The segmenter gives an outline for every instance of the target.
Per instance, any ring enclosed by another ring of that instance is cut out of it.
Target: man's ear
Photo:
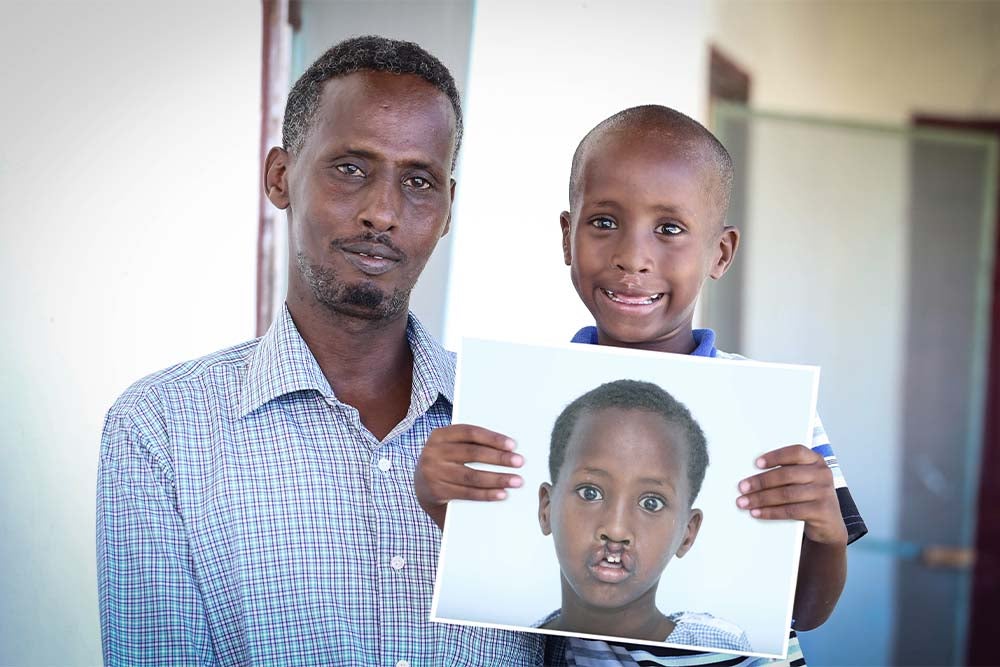
[[[684,537],[676,553],[677,558],[683,557],[692,547],[702,524],[703,514],[700,509],[692,509],[690,511]]]
[[[272,147],[269,151],[265,160],[263,176],[265,194],[275,207],[282,210],[287,209],[290,203],[287,179],[287,171],[289,167],[290,155],[282,147]]]
[[[454,178],[450,178],[449,202],[448,217],[441,235],[443,238],[449,231],[452,218],[452,209],[455,200],[456,182]]]
[[[718,279],[722,277],[732,263],[739,244],[740,234],[737,227],[730,225],[725,225],[719,237],[714,263],[709,273],[710,277],[714,279]]]
[[[539,495],[538,518],[540,527],[543,535],[551,535],[550,512],[552,486],[547,482],[541,484],[539,488]]]
[[[571,265],[572,261],[571,236],[571,220],[569,211],[563,211],[560,215],[560,222],[562,233],[562,238],[564,261],[567,266]]]

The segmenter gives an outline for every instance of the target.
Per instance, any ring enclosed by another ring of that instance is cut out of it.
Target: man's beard
[[[364,319],[375,320],[385,320],[394,319],[407,310],[410,290],[401,290],[397,288],[389,295],[370,281],[346,284],[339,281],[334,270],[323,266],[310,264],[304,254],[298,254],[297,261],[301,274],[311,289],[317,301],[334,312]]]

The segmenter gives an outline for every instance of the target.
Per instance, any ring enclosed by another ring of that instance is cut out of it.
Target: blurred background
[[[452,224],[414,294],[413,308],[450,348],[465,334],[529,341],[564,341],[590,318],[574,294],[561,256],[558,213],[566,208],[570,156],[582,135],[610,113],[643,102],[671,105],[711,126],[733,153],[739,175],[731,220],[745,233],[733,271],[706,291],[697,319],[720,332],[720,347],[759,359],[821,365],[820,409],[855,498],[872,532],[850,548],[848,585],[831,621],[801,638],[810,665],[927,665],[1000,664],[992,635],[1000,621],[1000,440],[997,428],[1000,354],[995,265],[1000,105],[1000,2],[507,1],[214,0],[210,2],[0,0],[1,127],[0,361],[0,665],[92,665],[101,662],[94,545],[95,476],[103,415],[127,385],[153,370],[253,337],[265,328],[284,293],[284,219],[262,204],[260,156],[274,142],[287,88],[309,62],[341,38],[371,32],[418,42],[450,66],[463,95],[467,123]]]

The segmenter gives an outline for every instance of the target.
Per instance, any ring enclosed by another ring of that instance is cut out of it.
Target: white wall
[[[95,478],[102,417],[116,396],[138,377],[164,366],[253,336],[257,210],[261,17],[260,2],[119,2],[4,2],[0,33],[3,151],[0,155],[0,309],[4,314],[0,335],[0,458],[0,665],[92,665],[100,662],[95,566]]]
[[[812,2],[747,2],[743,0],[713,0],[712,37],[719,46],[752,74],[752,99],[756,108],[892,123],[907,123],[913,111],[944,114],[1000,114],[1000,3],[990,0],[898,2],[842,2],[831,0]]]
[[[701,3],[629,0],[617,2],[479,0],[476,5],[466,106],[468,119],[456,203],[451,273],[445,335],[446,346],[454,349],[461,334],[478,334],[513,339],[556,342],[567,340],[578,327],[594,323],[573,289],[562,258],[558,216],[568,206],[568,179],[572,154],[583,135],[602,119],[623,108],[646,103],[664,103],[703,120],[707,98],[707,7]]]

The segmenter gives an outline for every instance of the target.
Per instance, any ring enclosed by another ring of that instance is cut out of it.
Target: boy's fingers
[[[761,455],[755,462],[758,468],[772,468],[777,466],[781,466],[813,463],[823,460],[822,456],[811,449],[800,444],[796,444],[780,448]]]
[[[822,499],[826,491],[823,487],[810,484],[792,484],[768,489],[741,496],[736,501],[739,508],[746,509],[755,509],[818,501]]]
[[[806,521],[816,516],[821,509],[821,503],[815,501],[810,502],[805,502],[758,508],[750,510],[750,514],[755,518],[766,520],[801,520]]]
[[[481,427],[465,424],[459,424],[448,427],[448,440],[452,442],[465,442],[484,446],[503,451],[513,451],[516,447],[515,441],[507,436]]]
[[[788,485],[817,484],[832,486],[832,474],[825,462],[817,465],[792,465],[779,467],[750,477],[740,481],[738,488],[743,495],[768,489]]]

